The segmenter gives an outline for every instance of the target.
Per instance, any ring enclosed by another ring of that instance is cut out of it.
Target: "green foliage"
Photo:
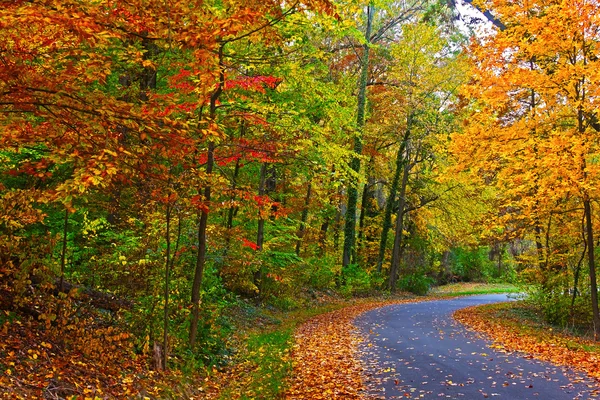
[[[336,263],[335,257],[332,255],[324,255],[321,257],[316,257],[308,259],[304,265],[303,263],[303,282],[307,285],[315,289],[331,289],[335,287],[336,276],[339,272],[340,267]]]
[[[538,285],[529,287],[527,301],[534,305],[537,309],[541,311],[545,321],[553,325],[563,328],[571,327],[578,329],[584,329],[592,323],[591,299],[589,293],[576,296],[573,305],[571,307],[573,296],[571,292],[558,287],[551,289],[545,289]]]
[[[452,275],[462,281],[468,282],[473,281],[484,281],[492,277],[498,277],[496,265],[488,257],[489,249],[485,246],[480,246],[475,248],[463,248],[461,247],[452,249],[450,264],[451,262],[450,270]]]
[[[401,277],[398,283],[400,289],[417,295],[425,295],[428,293],[435,281],[434,279],[428,276],[423,272],[418,271]]]
[[[356,264],[349,264],[342,272],[342,277],[343,283],[340,288],[340,292],[346,296],[359,295],[366,295],[381,284],[381,278],[377,279],[374,274],[370,273],[363,268]]]

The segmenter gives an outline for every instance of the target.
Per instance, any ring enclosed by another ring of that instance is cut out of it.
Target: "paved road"
[[[456,399],[469,400],[476,399],[521,400],[532,399],[543,400],[600,399],[598,383],[570,370],[532,359],[521,353],[511,354],[489,348],[490,342],[480,338],[452,319],[451,315],[454,310],[475,305],[509,300],[505,295],[481,295],[445,300],[388,306],[368,312],[357,318],[355,324],[368,340],[360,345],[363,359],[367,368],[366,372],[370,394],[382,399]]]

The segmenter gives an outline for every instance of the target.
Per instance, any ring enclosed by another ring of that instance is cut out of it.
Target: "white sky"
[[[460,20],[457,25],[463,33],[469,36],[473,34],[480,37],[484,37],[494,33],[495,29],[493,24],[478,10],[472,5],[462,0],[456,0],[456,8],[460,15]]]

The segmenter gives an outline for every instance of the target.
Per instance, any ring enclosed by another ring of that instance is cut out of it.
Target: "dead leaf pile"
[[[494,348],[510,351],[517,351],[526,353],[526,357],[534,358],[550,362],[558,365],[572,367],[582,371],[600,381],[600,370],[599,355],[597,351],[597,343],[591,341],[557,332],[549,327],[544,328],[540,327],[527,326],[525,322],[502,311],[514,306],[514,302],[501,304],[471,307],[459,310],[454,313],[454,318],[473,330],[484,333],[494,341]]]
[[[363,339],[353,324],[353,320],[362,313],[387,305],[405,303],[426,300],[413,298],[388,301],[359,304],[314,317],[299,327],[296,332],[293,353],[293,380],[290,388],[286,394],[286,399],[363,399],[368,398],[363,378],[363,369],[358,353],[358,345]]]

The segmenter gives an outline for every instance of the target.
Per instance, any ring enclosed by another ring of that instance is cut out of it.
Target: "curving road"
[[[489,347],[489,342],[468,331],[450,316],[455,310],[474,305],[505,301],[509,300],[506,295],[481,295],[444,300],[388,306],[362,314],[355,321],[355,325],[367,339],[360,346],[361,356],[365,364],[369,394],[382,399],[455,399],[470,400],[474,399],[523,400],[530,399],[545,400],[600,399],[598,383],[580,373],[530,358],[523,354],[498,351]]]

